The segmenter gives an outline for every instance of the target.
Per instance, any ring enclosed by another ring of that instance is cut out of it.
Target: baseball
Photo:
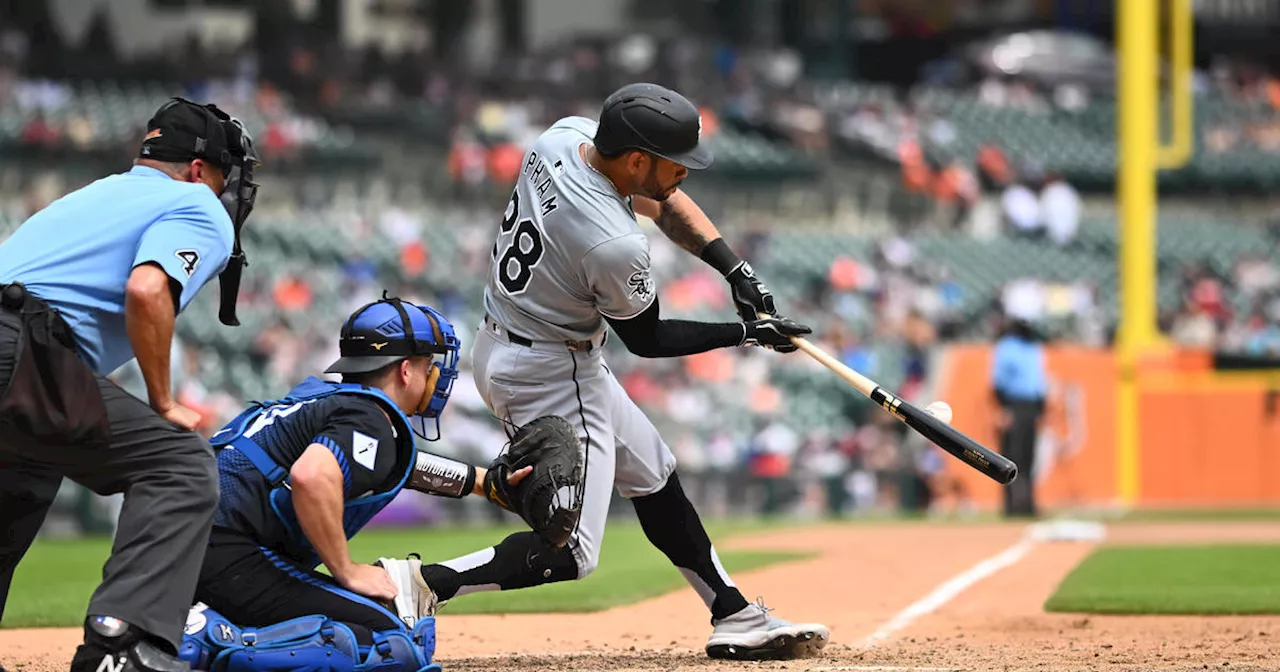
[[[936,401],[926,406],[925,411],[936,417],[944,423],[950,424],[952,417],[952,409],[945,401]]]

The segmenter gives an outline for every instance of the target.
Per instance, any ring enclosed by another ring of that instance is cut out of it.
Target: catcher
[[[459,343],[452,326],[437,310],[385,297],[358,310],[346,321],[340,336],[340,359],[325,371],[342,375],[342,384],[309,377],[280,400],[255,403],[212,437],[219,469],[220,499],[180,654],[195,669],[226,671],[325,669],[335,671],[423,671],[433,669],[435,598],[420,574],[421,561],[383,558],[373,565],[357,564],[350,559],[347,542],[405,487],[454,499],[477,493],[522,516],[547,543],[563,547],[576,526],[581,504],[582,450],[574,430],[562,418],[547,416],[516,429],[508,451],[487,470],[415,450],[414,435],[425,436],[430,422],[439,438],[439,415],[447,403],[457,371]],[[330,576],[314,571],[323,562]]]

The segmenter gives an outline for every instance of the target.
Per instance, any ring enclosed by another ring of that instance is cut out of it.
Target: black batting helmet
[[[705,169],[713,163],[713,153],[708,146],[700,144],[702,125],[697,107],[681,94],[661,86],[649,83],[633,83],[625,86],[610,95],[604,102],[594,143],[601,152],[607,155],[615,155],[628,150],[641,150],[672,161],[692,170]]]

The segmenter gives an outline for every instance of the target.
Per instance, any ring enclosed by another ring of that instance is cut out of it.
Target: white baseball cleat
[[[438,601],[437,596],[426,583],[421,574],[422,563],[415,554],[411,554],[407,559],[381,558],[375,563],[386,571],[399,590],[394,600],[394,609],[409,629],[413,629],[420,618],[435,615]]]
[[[774,660],[800,658],[816,656],[830,639],[828,627],[814,623],[795,624],[768,614],[770,610],[760,598],[756,601],[739,611],[714,623],[714,630],[706,646],[706,653],[710,658],[745,660]]]

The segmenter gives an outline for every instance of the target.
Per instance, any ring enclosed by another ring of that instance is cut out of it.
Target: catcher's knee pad
[[[349,672],[428,672],[441,670],[431,663],[435,648],[434,618],[428,617],[419,621],[413,631],[397,630],[373,632],[373,646],[361,647],[349,627],[322,615],[307,616],[260,628],[239,628],[213,610],[205,608],[199,611],[194,609],[189,617],[180,654],[194,669],[215,672],[300,672],[304,671]]]
[[[70,668],[72,672],[186,672],[187,666],[179,659],[161,649],[148,634],[136,627],[117,618],[106,616],[90,616],[85,623],[85,641],[75,652]]]

